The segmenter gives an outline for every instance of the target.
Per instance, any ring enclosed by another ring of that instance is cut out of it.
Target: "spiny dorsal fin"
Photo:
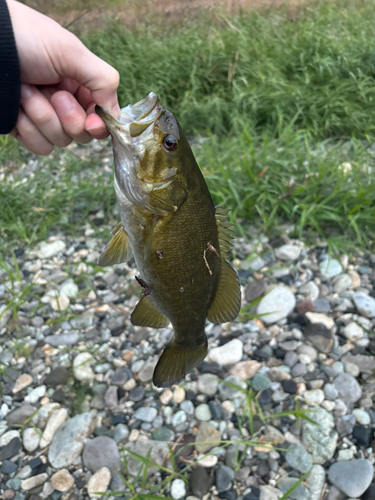
[[[169,320],[162,314],[158,310],[154,304],[150,300],[149,296],[144,296],[138,303],[135,308],[131,315],[131,321],[133,325],[140,326],[145,326],[155,328],[161,328],[165,327],[169,324]]]
[[[103,267],[121,263],[126,262],[132,257],[132,251],[128,241],[128,236],[121,223],[118,223],[112,231],[111,233],[113,236],[112,238],[105,248],[98,260],[98,265]]]
[[[178,383],[179,381],[205,358],[207,351],[207,342],[199,346],[193,347],[187,347],[178,344],[172,340],[165,348],[156,366],[153,376],[153,382],[156,387],[166,387]]]
[[[238,314],[241,306],[241,293],[240,286],[236,272],[225,260],[225,254],[231,250],[232,243],[234,236],[234,232],[229,228],[234,225],[226,221],[228,210],[221,207],[216,207],[215,215],[217,223],[220,249],[221,261],[220,277],[218,286],[214,300],[210,308],[207,316],[208,320],[214,323],[221,323],[234,320]]]

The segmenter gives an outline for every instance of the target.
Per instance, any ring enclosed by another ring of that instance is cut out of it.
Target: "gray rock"
[[[216,486],[219,492],[222,492],[228,490],[234,477],[234,473],[233,469],[227,466],[223,465],[222,465],[215,470],[216,480]]]
[[[86,442],[82,457],[85,466],[93,473],[103,467],[107,467],[111,472],[113,477],[117,473],[121,466],[121,459],[116,442],[108,436],[100,436]]]
[[[328,477],[331,483],[335,485],[347,495],[350,497],[357,498],[361,496],[367,489],[370,485],[372,481],[374,473],[374,468],[370,461],[363,459],[357,459],[359,460],[342,461],[334,463],[329,469],[328,473]]]
[[[358,311],[362,315],[368,318],[372,318],[375,317],[375,299],[369,295],[364,292],[358,291],[353,294],[353,300]]]
[[[112,385],[114,386],[109,386],[107,390],[104,398],[106,406],[110,409],[111,409],[115,408],[118,404],[118,397],[117,386]]]
[[[293,351],[289,351],[285,353],[284,362],[286,366],[293,367],[297,362],[298,364],[299,359],[298,355]]]
[[[6,415],[5,419],[10,426],[15,426],[22,425],[37,409],[36,407],[29,404],[23,404],[11,412]]]
[[[307,368],[305,364],[303,363],[296,363],[298,364],[294,365],[291,371],[292,376],[295,377],[300,377],[306,374]]]
[[[209,421],[212,417],[212,415],[209,407],[208,404],[203,403],[199,405],[198,405],[195,410],[195,417],[200,421]]]
[[[186,422],[187,418],[186,412],[179,410],[173,415],[172,420],[171,422],[173,427],[176,427]]]
[[[208,423],[202,422],[200,426],[196,435],[196,443],[203,443],[201,444],[196,444],[196,450],[201,453],[205,453],[215,446],[218,445],[221,438],[220,432]]]
[[[300,444],[292,444],[288,449],[288,450],[285,454],[286,462],[294,469],[300,472],[304,473],[311,469],[313,463],[311,455],[307,452],[304,446]]]
[[[340,436],[349,435],[352,433],[354,426],[356,421],[354,416],[352,415],[344,415],[337,419],[336,426],[338,432]]]
[[[39,248],[37,250],[33,251],[33,255],[34,255],[41,259],[47,259],[52,257],[65,250],[66,246],[65,242],[61,240],[57,240],[51,243],[42,242],[39,244]]]
[[[276,258],[285,261],[293,261],[297,259],[299,257],[301,250],[298,246],[289,244],[285,244],[275,249],[275,254]]]
[[[257,314],[262,315],[261,320],[267,324],[271,324],[287,317],[293,310],[296,304],[296,300],[292,291],[284,286],[278,285],[263,297],[259,303],[257,309]]]
[[[330,278],[342,273],[342,267],[340,263],[340,262],[335,259],[328,258],[320,262],[319,267],[322,275],[327,278]]]
[[[282,492],[277,488],[275,488],[269,485],[265,485],[260,487],[260,493],[259,500],[278,500],[282,496]]]
[[[349,363],[354,365],[358,367],[360,373],[372,374],[375,370],[375,356],[370,356],[359,354],[356,355],[347,355],[342,358],[342,361],[345,365]]]
[[[54,436],[48,452],[48,459],[50,463],[54,468],[59,469],[73,464],[76,459],[80,454],[83,448],[83,442],[92,433],[93,417],[92,413],[82,413],[84,414],[77,415],[67,421],[59,427]]]
[[[45,380],[44,383],[48,386],[52,386],[54,387],[60,385],[66,385],[69,379],[69,373],[66,367],[59,366],[54,369],[47,375]]]
[[[355,378],[347,373],[341,373],[334,379],[333,384],[338,392],[340,397],[348,404],[352,404],[358,401],[362,395],[362,390],[359,384]]]
[[[310,281],[299,287],[298,292],[309,298],[310,300],[315,301],[319,296],[319,292],[320,294],[319,288],[314,281]]]
[[[304,423],[302,441],[306,449],[312,456],[314,464],[322,464],[333,456],[335,450],[338,437],[337,433],[334,429],[335,424],[332,415],[322,408],[318,408],[316,411],[309,413],[309,418],[315,421],[318,425],[305,421]]]
[[[116,443],[120,443],[126,441],[129,435],[129,431],[128,427],[124,424],[120,423],[121,424],[116,425],[113,436]]]
[[[255,280],[255,281],[247,285],[245,291],[245,300],[249,303],[253,302],[255,300],[260,297],[265,293],[266,289],[266,284],[264,280]]]
[[[324,390],[325,398],[331,401],[334,401],[339,395],[339,393],[335,386],[333,384],[327,383],[326,385],[325,383]]]
[[[127,371],[124,369],[119,369],[117,370],[116,370],[112,378],[112,384],[117,386],[121,386],[126,383],[129,377]]]
[[[269,378],[264,375],[258,373],[253,377],[252,382],[252,386],[255,391],[259,392],[259,391],[267,389],[271,387],[271,382]]]
[[[315,312],[320,313],[327,313],[330,311],[331,307],[331,305],[329,301],[323,298],[317,298],[314,303],[315,307]]]
[[[351,286],[352,282],[350,276],[346,274],[342,274],[335,277],[333,281],[334,285],[333,286],[333,291],[337,293],[341,293]]]
[[[224,381],[219,383],[219,393],[223,399],[233,399],[238,397],[243,394],[241,390],[223,383],[228,382],[243,389],[247,389],[247,385],[245,381],[235,376],[232,375],[225,378]]]
[[[320,352],[327,353],[331,353],[333,346],[333,335],[324,324],[320,323],[311,323],[305,327],[303,331],[305,338],[311,342]]]
[[[326,477],[325,471],[323,467],[319,465],[314,465],[312,468],[310,473],[306,479],[306,482],[309,488],[310,492],[310,496],[309,500],[321,500],[321,494],[323,490],[325,483],[325,475]]]
[[[198,465],[194,467],[191,473],[190,478],[190,484],[192,491],[196,497],[201,498],[205,496],[209,490],[212,484],[213,480],[212,473],[210,476],[207,471],[208,470],[198,464]]]
[[[297,487],[289,496],[288,498],[295,500],[309,500],[309,490],[301,482]],[[298,478],[283,476],[277,483],[278,488],[284,493],[285,493],[291,488],[298,482]]]
[[[329,489],[327,500],[347,500],[347,496],[340,490],[334,486],[332,485]]]
[[[126,448],[141,456],[146,457],[151,448],[149,459],[159,465],[162,465],[167,467],[171,467],[171,463],[165,464],[166,458],[171,450],[166,442],[160,441],[147,440],[147,441],[130,442]],[[142,464],[140,461],[131,456],[127,455],[126,459],[129,472],[133,477],[137,475]],[[150,466],[147,470],[148,475],[153,474],[159,469],[155,466]]]
[[[212,396],[217,392],[219,380],[217,376],[209,373],[205,373],[207,374],[200,375],[198,379],[198,386],[199,392],[200,392],[207,395]]]
[[[65,334],[55,335],[50,335],[45,338],[45,342],[50,345],[54,347],[56,347],[66,345],[75,345],[79,340],[79,335],[76,333],[63,333]]]

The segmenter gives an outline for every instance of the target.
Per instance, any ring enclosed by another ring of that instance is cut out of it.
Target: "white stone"
[[[263,315],[259,318],[267,324],[271,324],[287,317],[295,307],[296,301],[294,294],[290,289],[284,286],[278,285],[263,297],[259,303],[257,309],[257,315]]]
[[[371,318],[375,317],[375,299],[364,292],[359,291],[353,294],[353,300],[357,309],[359,313],[368,318]]]
[[[283,495],[283,494],[280,490],[269,485],[263,485],[265,486],[260,486],[260,493],[259,500],[279,500]]]
[[[326,315],[322,313],[307,312],[306,315],[312,324],[313,323],[320,323],[325,324],[326,328],[331,329],[334,325],[335,324],[333,318],[329,317]]]
[[[334,285],[333,286],[333,291],[337,293],[342,293],[352,285],[352,281],[349,275],[345,274],[341,274],[336,276],[333,281]]]
[[[319,265],[321,273],[324,277],[329,278],[333,277],[343,272],[342,266],[338,260],[334,259],[328,258],[324,260],[319,264]]]
[[[60,295],[62,296],[66,296],[70,298],[74,298],[78,295],[79,289],[72,279],[69,279],[61,285],[60,291]]]
[[[57,240],[51,243],[41,242],[39,246],[39,250],[37,251],[38,255],[37,254],[38,258],[43,259],[47,259],[52,257],[65,250],[66,246],[65,242],[61,240]]]
[[[353,415],[358,423],[362,425],[368,425],[371,423],[371,419],[370,416],[365,410],[361,409],[354,409],[352,412]]]
[[[68,418],[68,413],[65,408],[61,408],[53,411],[48,421],[43,433],[40,443],[41,448],[43,448],[51,443],[54,435],[57,430]]]
[[[41,473],[43,474],[36,475],[22,481],[21,484],[21,488],[26,491],[30,490],[45,483],[48,478],[48,474],[46,473]]]
[[[30,374],[24,373],[18,377],[12,390],[13,394],[15,394],[21,391],[33,383],[33,378]]]
[[[308,298],[309,298],[313,301],[317,299],[319,297],[320,291],[318,285],[313,281],[308,281],[307,283],[299,287],[298,292],[304,295]]]
[[[181,479],[174,479],[171,485],[171,495],[174,500],[179,500],[185,497],[186,493],[186,489],[185,482]]]
[[[66,296],[60,295],[62,296],[56,297],[51,299],[50,303],[51,307],[54,311],[63,311],[67,309],[69,307],[70,303],[70,299]]]
[[[259,362],[255,360],[247,360],[239,362],[232,367],[229,373],[231,375],[233,375],[244,380],[249,380],[253,378],[256,373],[257,373],[261,366]]]
[[[25,401],[32,404],[37,402],[40,399],[45,396],[46,390],[46,385],[42,385],[35,388],[25,397]]]
[[[12,430],[5,432],[0,438],[0,448],[1,448],[7,445],[13,439],[17,437],[18,438],[20,438],[20,434],[19,430]]]
[[[354,455],[352,450],[350,449],[340,449],[337,457],[337,461],[344,461],[353,459]]]
[[[297,259],[299,257],[301,250],[298,246],[287,244],[275,249],[275,254],[276,258],[277,258],[284,261],[293,261]]]
[[[234,339],[229,342],[219,347],[213,348],[209,351],[208,355],[208,359],[221,365],[230,365],[234,364],[238,362],[242,359],[243,351],[243,344],[241,340],[237,339]]]
[[[324,392],[320,389],[317,389],[313,390],[308,390],[303,393],[303,397],[309,405],[319,405],[323,402],[324,398]]]
[[[90,364],[94,362],[94,359],[90,353],[86,352],[78,353],[74,359],[73,364],[73,374],[76,379],[84,382],[88,382],[93,380],[95,375],[90,365]]]
[[[91,477],[88,482],[87,487],[88,494],[90,498],[102,498],[102,494],[101,496],[100,493],[105,493],[107,490],[111,480],[111,474],[110,470],[106,467],[102,467],[95,472]]]
[[[22,435],[23,445],[25,449],[29,452],[33,452],[34,451],[38,448],[40,441],[41,436],[40,435],[34,427],[29,427],[24,430]]]
[[[215,455],[207,455],[205,456],[204,456],[200,459],[198,459],[197,463],[202,466],[208,468],[215,467],[218,462],[218,457]]]
[[[309,500],[321,500],[321,494],[325,484],[325,469],[320,465],[313,465],[310,473],[306,479],[306,482],[310,490],[310,496]]]
[[[361,339],[364,335],[364,330],[357,323],[353,322],[352,322],[345,326],[345,327],[343,331],[344,334],[347,339],[351,341],[355,341]]]
[[[51,478],[51,484],[54,490],[56,490],[62,492],[66,492],[70,490],[73,486],[75,482],[73,477],[69,472],[67,469],[61,469],[61,470],[55,473]]]
[[[361,280],[359,275],[356,271],[352,270],[348,271],[348,273],[350,277],[352,282],[351,287],[354,289],[360,287],[361,283]]]

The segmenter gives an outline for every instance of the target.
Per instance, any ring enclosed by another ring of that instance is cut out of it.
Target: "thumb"
[[[118,118],[120,117],[120,108],[118,103],[117,92],[120,79],[118,71],[103,60],[90,51],[75,35],[71,34],[71,39],[69,45],[69,51],[65,51],[65,47],[63,47],[65,55],[61,57],[58,70],[61,77],[65,77],[74,79],[84,87],[90,90],[92,98],[95,103],[106,109],[109,113]],[[68,52],[69,56],[66,56]]]

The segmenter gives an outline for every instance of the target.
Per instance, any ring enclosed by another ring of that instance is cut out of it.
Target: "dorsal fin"
[[[132,257],[132,251],[128,240],[128,236],[120,221],[114,228],[110,233],[114,236],[112,238],[105,248],[98,260],[98,265],[103,267],[126,262]]]
[[[146,326],[154,328],[161,328],[165,327],[169,324],[169,320],[161,313],[160,313],[156,307],[151,301],[148,295],[142,298],[138,303],[133,311],[131,315],[131,321],[133,325],[140,326]]]
[[[238,314],[241,306],[241,293],[240,286],[236,272],[228,263],[225,259],[225,256],[231,249],[234,232],[229,228],[234,225],[226,221],[226,217],[229,210],[217,206],[215,214],[218,230],[221,260],[220,275],[218,287],[214,299],[207,316],[208,320],[214,323],[221,323],[234,320]]]

